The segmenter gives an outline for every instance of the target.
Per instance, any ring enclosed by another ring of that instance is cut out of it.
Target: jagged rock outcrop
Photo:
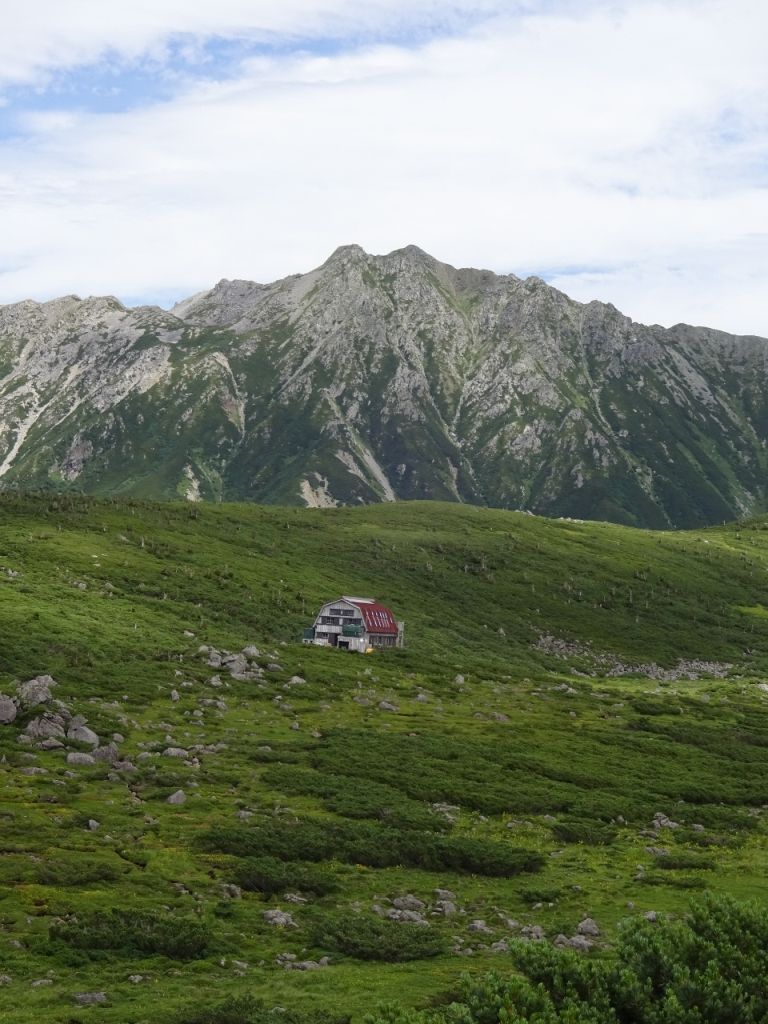
[[[0,308],[0,486],[83,490],[96,493],[327,505],[418,498],[470,501],[555,515],[610,519],[649,526],[692,525],[739,517],[765,509],[768,496],[768,394],[765,388],[768,341],[682,325],[667,330],[635,324],[608,304],[579,304],[540,280],[446,266],[413,246],[382,256],[370,256],[357,246],[344,246],[316,270],[267,285],[228,280],[165,311],[153,306],[127,310],[114,298],[64,298],[42,304],[24,302]]]

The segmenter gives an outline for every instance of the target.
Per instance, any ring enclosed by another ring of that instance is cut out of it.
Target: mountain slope
[[[607,304],[578,304],[541,281],[445,266],[413,246],[379,257],[351,245],[337,250],[319,269],[267,285],[227,280],[166,312],[156,308],[124,309],[115,299],[65,299],[0,307],[0,487],[80,488],[95,493],[324,505],[425,498],[461,501],[657,527],[708,524],[757,512],[766,506],[768,403],[765,390],[768,342],[683,325],[667,330],[635,324]]]

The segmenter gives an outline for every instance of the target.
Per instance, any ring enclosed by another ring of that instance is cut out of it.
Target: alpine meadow
[[[760,519],[701,531],[654,532],[601,523],[551,521],[520,513],[427,502],[383,504],[354,509],[303,509],[7,494],[1,499],[3,632],[0,642],[3,795],[0,1008],[18,1024],[75,1021],[235,1024],[240,1022],[669,1021],[766,1019],[760,952],[766,944],[764,916],[751,901],[765,901],[768,691],[768,523]],[[366,657],[298,643],[302,628],[329,595],[350,591],[383,595],[407,622],[407,647]]]
[[[768,1024],[768,68],[766,0],[30,0],[3,6],[0,58],[0,1024]]]

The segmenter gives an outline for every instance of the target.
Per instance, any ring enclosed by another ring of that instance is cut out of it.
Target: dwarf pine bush
[[[758,904],[739,904],[727,897],[706,897],[694,904],[684,920],[633,921],[623,928],[614,955],[599,959],[540,943],[518,943],[512,953],[519,975],[505,977],[497,972],[480,978],[465,978],[456,997],[438,1009],[420,1012],[389,1006],[365,1018],[365,1024],[617,1024],[764,1024],[768,1018],[768,988],[765,983],[765,961],[768,954],[768,917]]]

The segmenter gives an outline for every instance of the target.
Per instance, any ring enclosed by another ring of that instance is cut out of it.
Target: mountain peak
[[[339,246],[333,251],[323,265],[323,267],[334,262],[347,262],[359,260],[361,258],[367,258],[368,255],[359,244],[353,243]]]

